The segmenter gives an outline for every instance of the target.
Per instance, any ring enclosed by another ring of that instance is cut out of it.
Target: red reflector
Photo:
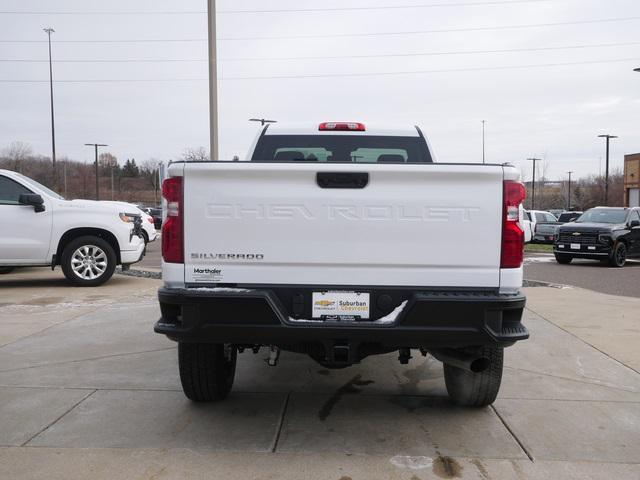
[[[361,123],[347,122],[326,122],[319,125],[319,131],[366,131],[365,125]]]
[[[522,266],[524,254],[524,232],[519,222],[519,216],[520,206],[526,197],[526,189],[522,183],[514,181],[505,181],[503,193],[503,226],[502,239],[501,268],[519,268]]]
[[[163,196],[167,202],[167,217],[162,226],[162,255],[165,262],[170,263],[184,263],[183,232],[183,177],[173,177],[167,179],[163,182],[162,191]]]

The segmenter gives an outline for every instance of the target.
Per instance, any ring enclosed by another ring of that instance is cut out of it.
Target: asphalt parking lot
[[[88,479],[138,478],[385,479],[470,478],[476,479],[547,478],[640,478],[640,366],[638,314],[640,299],[601,295],[581,289],[530,288],[526,322],[533,337],[507,350],[507,365],[500,396],[493,407],[479,410],[455,407],[447,400],[440,362],[416,354],[408,366],[399,365],[394,355],[369,358],[356,367],[338,371],[327,371],[304,356],[284,353],[278,368],[266,366],[266,353],[240,355],[235,388],[230,398],[221,404],[195,405],[184,398],[179,385],[175,344],[151,331],[159,313],[154,294],[160,281],[119,275],[101,289],[68,288],[60,273],[39,269],[26,269],[0,279],[0,478]]]
[[[624,268],[613,268],[604,263],[592,260],[574,259],[570,265],[561,265],[556,262],[553,254],[546,254],[528,253],[525,260],[524,273],[527,279],[565,285],[569,285],[587,289],[602,293],[640,298],[640,260],[628,260]]]

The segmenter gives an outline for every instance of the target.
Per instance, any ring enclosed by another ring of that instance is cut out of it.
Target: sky
[[[640,66],[640,3],[636,0],[325,0],[217,0],[220,159],[244,158],[260,127],[247,121],[254,116],[286,121],[357,121],[419,126],[429,138],[439,162],[482,162],[482,120],[486,121],[486,161],[515,163],[528,181],[531,177],[531,157],[544,158],[539,167],[549,179],[565,179],[571,170],[576,178],[604,171],[605,145],[599,134],[619,135],[611,144],[611,169],[622,169],[624,154],[640,152],[640,74],[632,70]],[[50,155],[51,147],[46,27],[55,28],[52,39],[57,156],[90,162],[94,151],[83,144],[100,142],[123,163],[126,158],[169,160],[179,158],[186,148],[209,147],[209,138],[206,0],[110,0],[0,0],[0,150],[16,140],[29,144],[37,154]]]

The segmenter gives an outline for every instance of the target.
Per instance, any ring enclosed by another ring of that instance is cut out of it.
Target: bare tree
[[[141,172],[144,177],[146,177],[149,183],[153,189],[154,197],[154,201],[157,205],[158,201],[158,193],[160,188],[159,183],[159,169],[162,163],[159,159],[151,158],[144,161],[141,166]]]
[[[100,167],[104,170],[109,171],[113,168],[118,167],[118,162],[117,157],[112,154],[108,152],[100,153],[98,162]]]
[[[30,145],[26,143],[18,141],[13,141],[2,152],[2,157],[5,161],[8,169],[21,172],[23,162],[33,156],[33,151]]]
[[[182,155],[181,160],[188,161],[207,161],[211,158],[207,151],[204,147],[199,147],[197,148],[188,148],[184,150]]]

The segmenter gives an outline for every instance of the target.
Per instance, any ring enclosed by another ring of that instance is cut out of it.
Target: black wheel
[[[115,270],[117,260],[115,252],[109,243],[99,237],[89,236],[85,236],[72,240],[64,249],[61,258],[61,267],[68,281],[77,286],[81,286],[92,287],[102,285],[111,278]]]
[[[627,253],[627,249],[625,244],[619,241],[615,246],[609,257],[608,263],[612,267],[620,268],[624,266],[626,262]]]
[[[445,364],[444,365],[444,374],[446,386],[449,395],[453,402],[459,405],[466,406],[483,407],[491,404],[495,401],[500,387],[503,369],[503,348],[497,347],[484,347],[475,351],[489,360],[489,367],[485,370],[479,373],[475,373]]]
[[[198,402],[210,402],[224,400],[230,392],[234,381],[236,367],[237,351],[233,346],[221,344],[211,344],[189,343],[180,342],[178,346],[179,368],[181,382],[184,393],[190,400]]]
[[[555,256],[557,263],[562,264],[570,264],[573,258],[569,255],[563,254],[557,254],[556,252]]]
[[[7,274],[11,273],[14,269],[14,267],[4,266],[6,267],[0,267],[0,274]]]

